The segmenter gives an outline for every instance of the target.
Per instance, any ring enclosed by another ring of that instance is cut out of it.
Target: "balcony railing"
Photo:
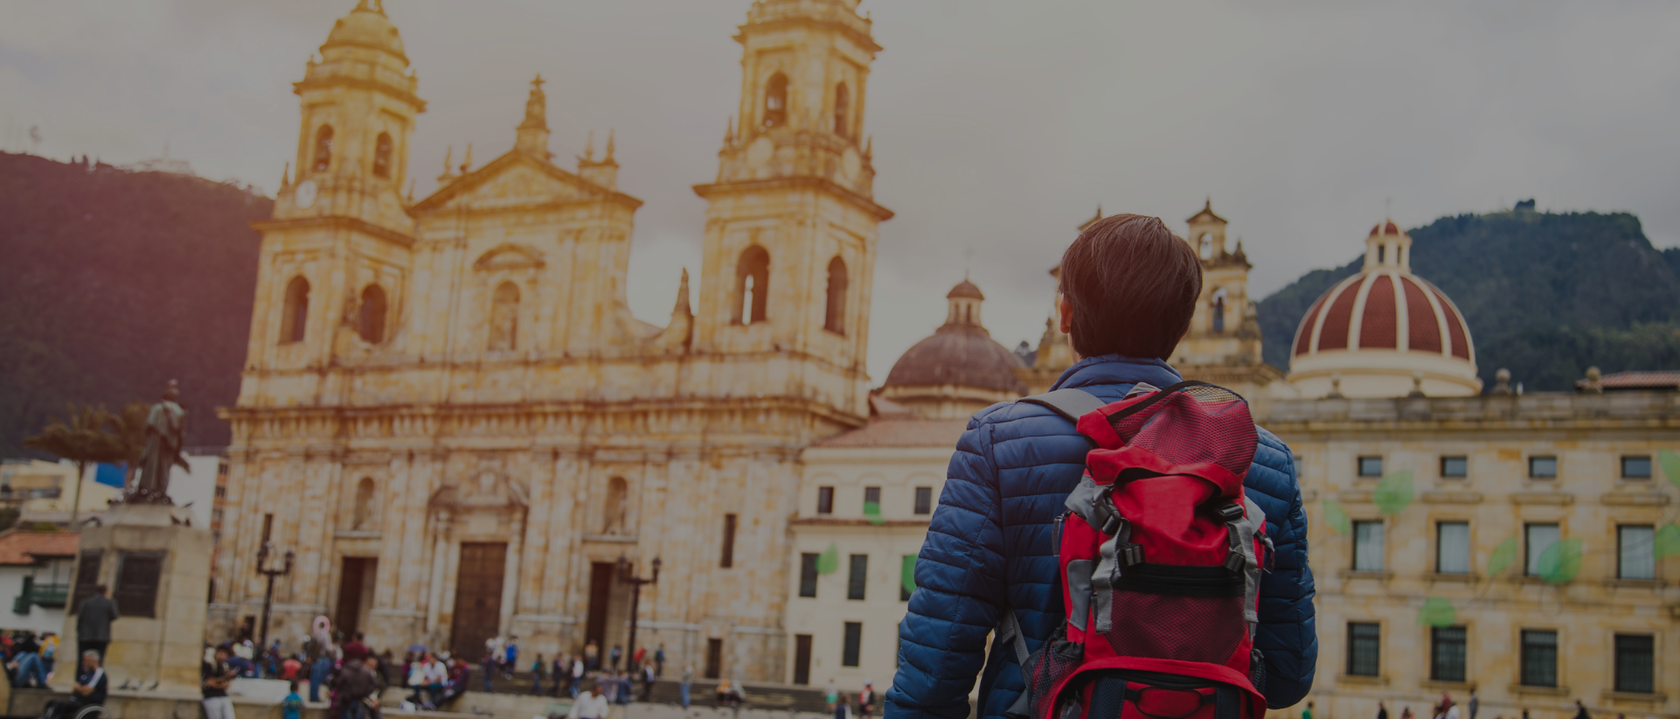
[[[60,609],[66,606],[70,590],[69,583],[36,584],[32,577],[24,577],[22,591],[14,600],[12,611],[16,614],[29,614],[32,605],[37,605],[45,608]]]

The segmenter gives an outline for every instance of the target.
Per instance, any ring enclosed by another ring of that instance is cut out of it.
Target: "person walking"
[[[491,693],[495,692],[492,681],[498,667],[498,657],[493,653],[494,649],[487,649],[487,653],[481,663],[481,667],[483,672],[483,682],[484,692]]]
[[[108,587],[102,583],[95,587],[94,593],[83,600],[77,608],[77,643],[78,655],[89,650],[98,652],[102,660],[111,638],[111,624],[121,616],[114,602],[108,596]]]
[[[1018,656],[1040,648],[1066,620],[1062,594],[1044,590],[1060,579],[1053,528],[1064,511],[1063,501],[1084,478],[1090,442],[1057,409],[1032,402],[1000,403],[974,414],[957,444],[916,570],[916,587],[900,630],[904,658],[886,695],[885,719],[931,719],[969,714],[968,689],[984,676],[975,714],[979,719],[1002,719],[1025,691]],[[1077,389],[1104,405],[1121,401],[1136,388],[1145,393],[1180,384],[1184,378],[1167,362],[1189,330],[1203,290],[1202,263],[1190,243],[1174,235],[1159,218],[1120,213],[1088,225],[1062,256],[1059,274],[1058,320],[1079,360],[1060,375],[1052,390]],[[1270,571],[1259,584],[1254,649],[1264,657],[1261,686],[1254,687],[1270,707],[1292,706],[1305,697],[1313,682],[1317,653],[1312,576],[1307,560],[1307,521],[1292,451],[1272,433],[1257,427],[1252,462],[1243,470],[1243,496],[1266,516]],[[1018,651],[987,651],[987,634],[1004,625],[1023,629]]]
[[[320,688],[324,686],[336,663],[337,652],[330,632],[331,624],[325,616],[318,616],[313,620],[311,634],[304,647],[308,658],[310,687],[309,700],[312,704],[320,702]]]
[[[534,695],[542,695],[542,686],[543,672],[545,665],[542,654],[538,652],[531,667],[532,678],[531,693]]]
[[[587,642],[584,651],[584,656],[587,670],[593,671],[598,670],[600,658],[598,645],[592,640]]]
[[[1576,712],[1573,719],[1591,719],[1591,716],[1580,698],[1575,699]]]
[[[839,700],[839,690],[834,678],[831,676],[824,690],[824,695],[830,711],[834,710],[834,706]]]
[[[1476,690],[1472,689],[1467,703],[1467,707],[1469,715],[1468,719],[1477,719],[1477,715],[1479,708],[1479,697]]]
[[[1313,702],[1309,701],[1301,714],[1301,719],[1313,719],[1313,710],[1314,706]]]
[[[875,699],[875,695],[871,681],[865,680],[864,688],[860,693],[858,699],[858,714],[861,719],[870,719],[872,715]]]
[[[227,645],[220,645],[215,648],[211,661],[204,662],[201,668],[201,685],[202,701],[207,719],[235,719],[233,705],[227,691],[237,671],[228,665],[227,660],[231,653]]]
[[[1383,702],[1379,700],[1378,705],[1378,710],[1376,719],[1388,719],[1388,712]]]
[[[690,707],[691,699],[691,687],[694,674],[692,664],[686,664],[681,675],[680,694],[682,708],[686,711]]]
[[[833,719],[850,719],[850,711],[847,700],[844,696],[838,696],[834,708]]]
[[[641,701],[646,702],[651,701],[651,696],[656,677],[652,664],[643,664],[640,670],[641,678],[643,689]]]
[[[616,674],[619,669],[619,665],[623,657],[623,651],[621,645],[614,644],[610,652],[610,663],[611,671]]]
[[[571,673],[570,692],[574,700],[578,695],[583,684],[586,668],[585,663],[582,658],[574,658]]]
[[[663,667],[666,660],[666,652],[664,643],[660,642],[654,654],[655,675],[662,678],[663,674]]]

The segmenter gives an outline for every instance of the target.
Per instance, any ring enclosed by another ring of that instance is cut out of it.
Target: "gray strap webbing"
[[[1067,419],[1076,423],[1083,415],[1104,407],[1107,403],[1084,390],[1069,388],[1021,398],[1017,401],[1039,405],[1048,408]]]
[[[1023,633],[1013,609],[1006,606],[999,623],[1000,640],[1012,644],[1019,665],[1024,667],[1030,655]]]

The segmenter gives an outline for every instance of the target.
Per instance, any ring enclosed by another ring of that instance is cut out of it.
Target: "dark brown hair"
[[[1114,353],[1131,357],[1168,359],[1189,327],[1202,286],[1202,264],[1186,241],[1174,235],[1159,218],[1130,214],[1118,214],[1102,219],[1085,229],[1064,254],[1060,268],[1060,291],[1072,305],[1071,338],[1074,349],[1082,358]]]

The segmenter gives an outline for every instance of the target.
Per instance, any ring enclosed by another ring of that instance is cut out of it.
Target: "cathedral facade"
[[[551,153],[542,79],[535,80],[509,150],[480,166],[446,167],[435,193],[418,201],[402,192],[415,116],[427,109],[398,32],[378,3],[364,0],[336,24],[294,88],[302,105],[297,154],[263,234],[257,296],[239,400],[222,414],[233,426],[225,528],[211,607],[210,637],[233,636],[261,615],[266,586],[255,565],[260,547],[295,551],[295,566],[274,587],[271,635],[291,644],[318,614],[384,648],[424,644],[476,659],[491,635],[516,635],[529,653],[626,644],[630,574],[659,579],[641,590],[639,645],[661,645],[710,676],[779,677],[787,528],[798,485],[800,448],[866,421],[869,382],[864,367],[877,224],[893,214],[873,201],[870,149],[863,131],[866,83],[877,46],[855,0],[757,0],[735,38],[743,47],[740,111],[722,144],[717,177],[693,188],[707,203],[701,294],[691,305],[686,274],[672,284],[674,308],[664,328],[637,321],[625,305],[628,244],[639,200],[618,190],[613,145],[563,168]]]

